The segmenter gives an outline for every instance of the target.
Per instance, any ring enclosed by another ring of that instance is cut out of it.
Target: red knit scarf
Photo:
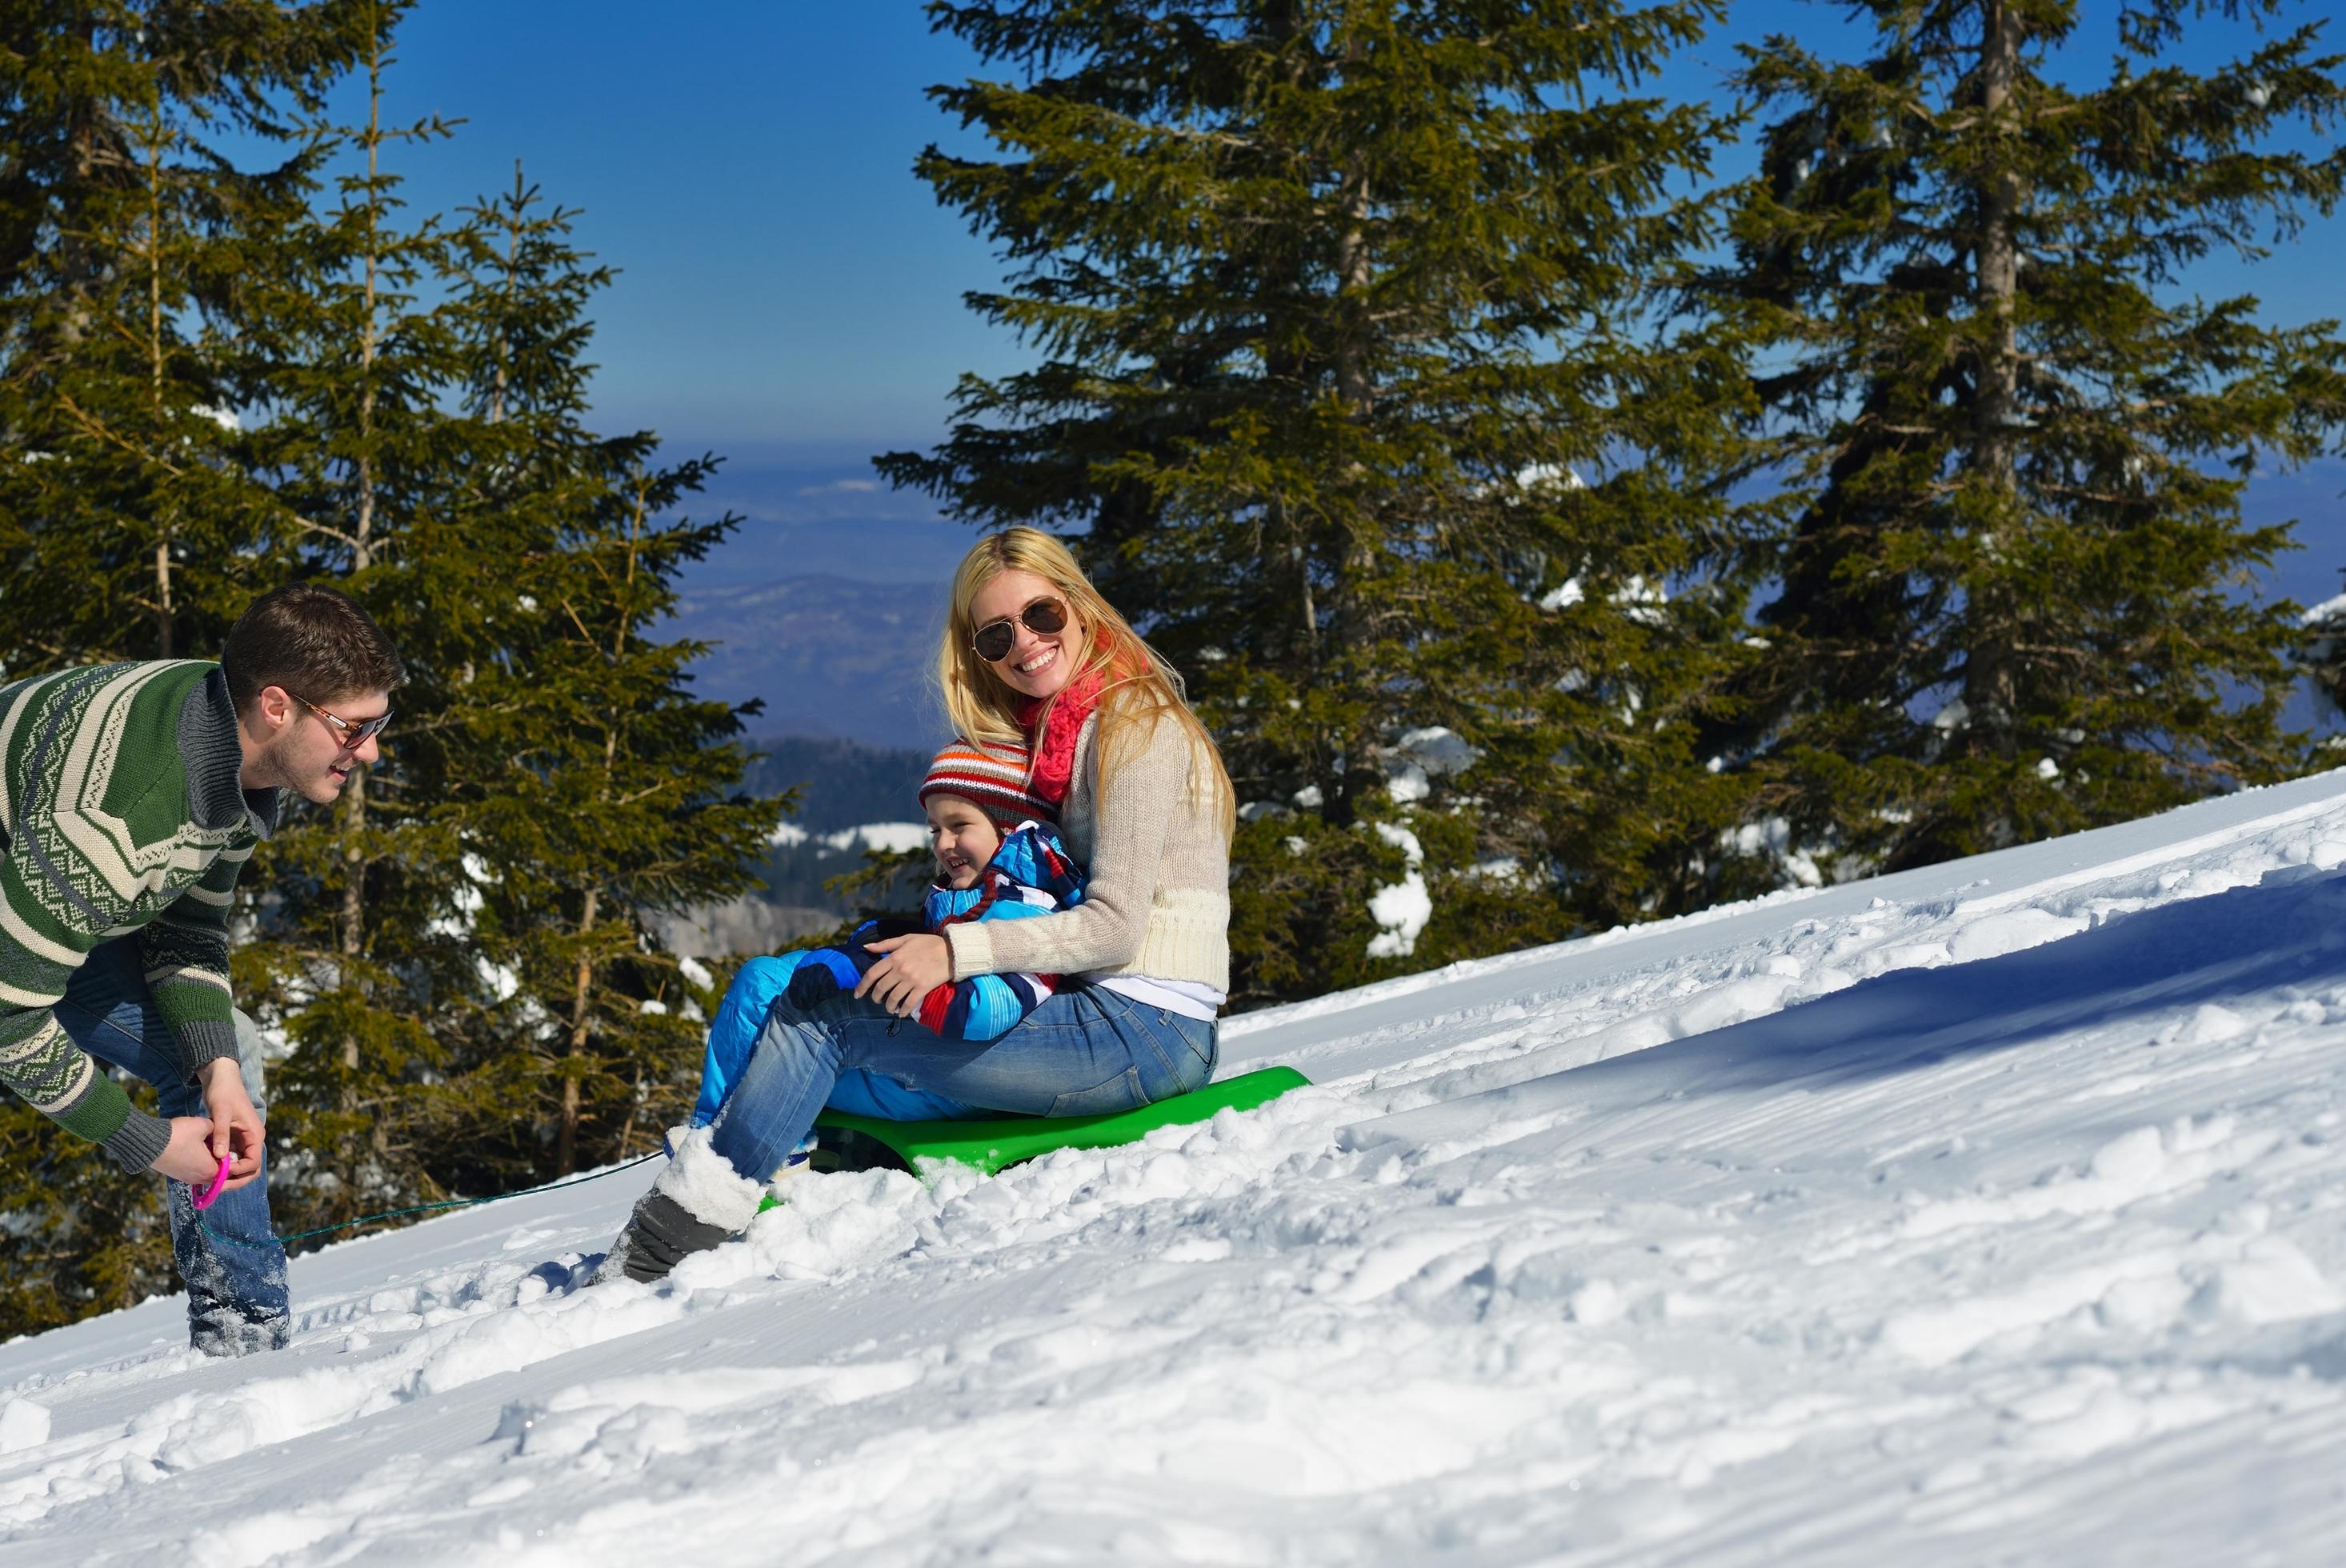
[[[1052,698],[1032,699],[1020,705],[1020,719],[1031,740],[1033,756],[1031,789],[1056,809],[1063,807],[1072,784],[1077,738],[1084,724],[1096,709],[1106,683],[1104,671],[1078,677]]]

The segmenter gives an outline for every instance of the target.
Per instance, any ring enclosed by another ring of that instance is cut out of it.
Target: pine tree
[[[233,417],[266,380],[267,364],[248,341],[248,277],[269,269],[268,242],[303,199],[311,154],[290,126],[355,58],[370,19],[348,0],[280,5],[45,3],[0,5],[0,679],[104,659],[210,656],[250,594],[273,585],[256,525],[269,501]],[[157,1184],[124,1181],[103,1156],[12,1099],[0,1105],[9,1225],[0,1337],[123,1306],[169,1285],[169,1250]]]
[[[335,582],[372,612],[400,651],[411,681],[394,698],[403,720],[386,734],[380,765],[358,769],[330,811],[298,807],[246,874],[247,892],[266,939],[240,955],[239,985],[296,1044],[282,1074],[271,1133],[290,1153],[275,1191],[288,1222],[323,1222],[432,1196],[433,1094],[481,983],[464,921],[471,891],[458,844],[433,816],[451,788],[434,731],[448,720],[451,651],[471,644],[478,564],[426,549],[434,524],[457,510],[468,456],[482,438],[474,419],[444,403],[464,376],[464,304],[447,296],[461,238],[435,215],[410,224],[389,156],[401,146],[448,137],[454,127],[435,117],[397,127],[383,118],[392,30],[406,7],[386,3],[362,63],[369,91],[363,124],[311,131],[343,165],[332,196],[276,239],[277,270],[254,282],[258,337],[275,365],[265,418],[250,438],[275,491],[268,544],[293,575]]]
[[[1698,343],[1658,329],[1646,291],[1709,232],[1706,209],[1672,190],[1703,176],[1725,123],[1713,112],[1639,96],[1639,83],[1721,13],[1709,0],[1646,5],[1255,0],[1231,6],[1093,0],[1057,5],[932,4],[934,23],[1025,78],[933,89],[937,101],[1004,150],[993,160],[925,152],[916,170],[1017,269],[1008,289],[970,303],[1043,351],[1032,371],[960,384],[958,424],[937,452],[880,460],[895,483],[926,487],[972,523],[1070,524],[1088,572],[1185,673],[1247,802],[1232,883],[1239,997],[1260,1002],[1685,907],[1712,896],[1700,852],[1735,814],[1734,781],[1704,771],[1694,738],[1741,651],[1742,585],[1721,569],[1747,520],[1717,484],[1743,382],[1732,342]]]
[[[500,997],[484,1029],[490,1046],[453,1086],[451,1105],[466,1122],[449,1140],[473,1152],[484,1173],[555,1175],[649,1147],[693,1095],[709,976],[695,977],[657,942],[648,917],[741,892],[783,802],[736,791],[748,759],[735,709],[692,696],[685,667],[706,647],[654,635],[675,602],[677,573],[727,538],[739,519],[696,523],[671,515],[715,467],[711,458],[659,467],[649,433],[602,440],[587,430],[587,302],[610,279],[571,242],[572,213],[546,208],[517,170],[510,193],[471,210],[459,301],[468,319],[464,402],[478,430],[463,510],[433,551],[474,564],[449,580],[495,606],[450,699],[450,800],[434,820],[457,835],[480,896],[476,940]]]
[[[288,147],[287,111],[311,106],[359,50],[366,17],[350,0],[277,7],[134,3],[0,5],[0,668],[20,671],[110,658],[212,652],[246,585],[237,581],[256,497],[237,459],[231,417],[254,369],[240,345],[241,289],[255,237],[301,197],[310,153],[294,144],[277,166],[246,170],[219,150],[225,134]]]
[[[2302,765],[2301,739],[2280,729],[2292,610],[2241,592],[2288,543],[2287,528],[2244,526],[2239,494],[2258,461],[2313,456],[2346,414],[2346,349],[2333,323],[2266,325],[2252,297],[2206,300],[2190,292],[2193,263],[2219,248],[2248,257],[2337,201],[2346,158],[2270,148],[2281,131],[2333,126],[2346,103],[2336,56],[2316,56],[2319,23],[2272,35],[2242,58],[2208,66],[2195,17],[2280,18],[2282,0],[2210,5],[2152,0],[2120,14],[2109,80],[2078,87],[2055,75],[2049,52],[2082,39],[2078,7],[2063,0],[1872,0],[1880,51],[1859,65],[1824,60],[1788,36],[1748,50],[1739,85],[1770,113],[1761,172],[1739,202],[1733,263],[1703,279],[1688,299],[1753,340],[1765,370],[1754,471],[1789,478],[1802,505],[1780,554],[1781,594],[1759,615],[1771,650],[1748,687],[1742,724],[1719,740],[1790,828],[1789,848],[1857,867],[1910,865],[2145,814],[2211,791],[2276,779]]]
[[[404,6],[118,6],[19,52],[0,148],[0,644],[13,673],[93,657],[209,653],[249,596],[300,575],[335,580],[373,610],[410,669],[382,764],[332,811],[299,808],[243,879],[241,918],[260,937],[231,955],[240,999],[296,1045],[271,1079],[272,1198],[284,1230],[459,1190],[482,1191],[647,1145],[689,1102],[711,976],[659,948],[647,917],[740,891],[781,801],[742,797],[736,711],[692,697],[685,667],[703,648],[657,640],[679,568],[721,542],[735,524],[675,518],[715,460],[663,465],[649,433],[600,440],[585,428],[588,302],[607,280],[527,186],[449,219],[406,219],[390,156],[403,142],[448,133],[436,119],[397,128],[382,117],[391,33]],[[138,1299],[170,1278],[157,1195],[15,1104],[0,1108],[11,1269],[0,1298],[0,1333],[39,1327]],[[291,143],[280,166],[253,177],[216,160],[203,137],[219,117]],[[368,118],[341,131],[319,123],[323,87],[353,60],[368,70]],[[141,56],[211,35],[222,32],[219,60]],[[99,153],[79,163],[56,152],[95,123]],[[24,43],[24,23],[0,5],[0,36]]]
[[[128,1306],[173,1287],[171,1243],[158,1181],[128,1181],[97,1146],[63,1133],[51,1122],[13,1098],[0,1108],[0,1211],[9,1217],[0,1243],[0,1337],[34,1332]],[[134,1098],[152,1113],[156,1103],[151,1090],[133,1086]]]
[[[15,593],[0,596],[0,622],[13,667],[209,653],[251,587],[242,577],[253,514],[268,497],[241,458],[234,410],[240,366],[226,280],[204,275],[238,266],[246,249],[203,212],[219,199],[210,169],[185,168],[185,138],[154,104],[132,125],[140,185],[97,195],[84,204],[83,260],[106,262],[80,289],[44,296],[28,317],[68,311],[78,321],[70,347],[20,359],[0,392],[0,409],[18,455],[0,467],[0,552],[21,569]]]

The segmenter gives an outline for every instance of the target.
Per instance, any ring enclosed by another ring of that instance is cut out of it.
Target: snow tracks
[[[1259,1113],[1158,1132],[1138,1148],[1056,1155],[989,1182],[870,1174],[804,1180],[740,1243],[689,1261],[662,1288],[573,1283],[620,1223],[636,1177],[525,1199],[332,1249],[296,1264],[297,1344],[263,1362],[201,1364],[179,1349],[176,1300],[0,1348],[0,1563],[197,1553],[240,1562],[1198,1563],[2309,1562],[2346,1552],[2346,785],[2322,779],[2074,840],[1525,953],[1237,1021],[1224,1070],[1288,1060],[1319,1081]]]

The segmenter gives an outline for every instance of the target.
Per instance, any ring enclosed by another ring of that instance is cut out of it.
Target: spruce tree
[[[183,139],[152,102],[132,122],[141,184],[88,196],[79,254],[91,270],[79,287],[26,305],[28,318],[70,310],[80,318],[76,336],[52,351],[20,358],[0,392],[0,416],[14,439],[0,471],[0,550],[15,572],[0,606],[13,675],[59,665],[209,654],[246,594],[250,519],[268,494],[240,461],[231,416],[234,354],[219,319],[200,314],[198,279],[241,252],[234,233],[208,229],[200,210],[210,171],[182,167]],[[0,1325],[44,1326],[136,1300],[169,1282],[168,1235],[154,1183],[127,1183],[99,1153],[12,1100],[0,1115],[0,1143],[10,1146],[7,1207],[19,1217],[8,1299],[0,1302]]]
[[[209,654],[249,596],[301,575],[334,580],[375,613],[409,666],[382,764],[333,810],[299,807],[244,876],[233,965],[240,1001],[295,1044],[271,1074],[272,1198],[283,1231],[456,1191],[483,1192],[645,1145],[689,1103],[710,976],[660,949],[646,917],[739,891],[780,803],[735,792],[744,762],[734,710],[693,697],[685,667],[702,649],[658,640],[678,572],[732,529],[674,516],[714,462],[661,463],[650,434],[601,440],[586,429],[587,304],[607,280],[527,187],[450,218],[406,219],[392,155],[446,125],[391,126],[382,114],[396,5],[116,6],[49,37],[0,5],[12,96],[0,123],[0,239],[14,245],[0,278],[0,651],[12,675],[96,657]],[[170,1279],[158,1195],[14,1103],[0,1108],[10,1228],[0,1333],[40,1327],[136,1300]],[[238,174],[205,140],[225,122],[280,139],[286,156],[262,175]],[[354,59],[368,67],[368,117],[340,130],[319,122],[322,88]],[[218,57],[139,53],[189,48],[217,30]]]
[[[1743,382],[1733,343],[1673,337],[1655,322],[1647,290],[1709,233],[1707,209],[1675,188],[1703,178],[1726,123],[1709,109],[1664,103],[1640,85],[1722,12],[1711,0],[1645,5],[1250,0],[1233,5],[1091,0],[1046,7],[988,1],[929,5],[933,23],[1020,77],[934,88],[935,99],[1001,149],[991,159],[926,151],[916,169],[1015,269],[1008,287],[970,303],[1040,350],[1042,363],[1001,380],[964,379],[952,437],[934,452],[879,460],[895,483],[926,487],[973,524],[1064,525],[1101,586],[1183,670],[1247,803],[1232,875],[1238,999],[1255,1003],[1686,907],[1713,895],[1700,852],[1736,813],[1736,780],[1705,772],[1692,745],[1741,650],[1743,597],[1729,545],[1749,524],[1718,484]]]
[[[311,158],[289,122],[357,56],[370,23],[363,7],[343,0],[280,6],[129,3],[0,5],[0,667],[18,672],[117,657],[209,655],[239,602],[256,498],[236,453],[232,412],[252,388],[254,365],[241,342],[241,280],[257,261],[253,246],[303,194]],[[250,169],[219,150],[232,134],[280,156]]]
[[[0,1337],[35,1332],[129,1305],[173,1287],[171,1244],[159,1181],[128,1181],[98,1147],[58,1130],[52,1122],[12,1097],[0,1107],[0,1210],[10,1217],[0,1242]],[[157,1107],[152,1091],[133,1086],[134,1099],[151,1113]]]
[[[1825,59],[1787,36],[1747,50],[1739,81],[1768,117],[1761,169],[1738,207],[1733,261],[1702,279],[1688,300],[1753,341],[1764,369],[1753,470],[1792,485],[1800,507],[1777,556],[1782,592],[1759,614],[1770,656],[1743,690],[1747,711],[1718,741],[1790,830],[1785,847],[1853,869],[1919,863],[2140,815],[2303,766],[2302,738],[2280,728],[2292,612],[2244,591],[2288,543],[2287,528],[2244,525],[2239,492],[2258,462],[2313,456],[2346,414],[2346,349],[2332,322],[2270,325],[2252,297],[2208,300],[2195,292],[2193,264],[2218,249],[2250,258],[2337,202],[2346,156],[2274,146],[2292,127],[2324,131],[2346,107],[2337,56],[2318,56],[2319,23],[2271,33],[2239,59],[2213,61],[2197,25],[2210,15],[2272,22],[2292,8],[2278,0],[2217,5],[2147,0],[2119,14],[2107,79],[2079,86],[2056,76],[2052,51],[2086,42],[2077,6],[2064,0],[1872,0],[1852,8],[1877,28],[1879,50],[1859,64]]]
[[[662,467],[650,433],[599,439],[587,429],[587,303],[611,277],[574,247],[569,212],[547,208],[517,170],[511,192],[470,211],[458,301],[466,318],[464,405],[477,431],[461,509],[432,549],[473,565],[442,580],[491,609],[471,618],[482,635],[448,695],[448,799],[434,819],[457,837],[480,899],[474,937],[499,993],[466,1075],[451,1084],[450,1111],[465,1123],[449,1141],[471,1152],[484,1175],[556,1175],[650,1147],[690,1104],[710,993],[657,939],[650,918],[743,891],[783,802],[737,791],[747,759],[736,709],[692,696],[685,668],[705,645],[658,639],[681,570],[725,540],[739,519],[691,522],[674,514],[715,467],[706,457]]]
[[[153,103],[132,124],[138,185],[97,193],[83,204],[82,260],[103,262],[80,287],[27,301],[27,318],[75,317],[71,344],[18,358],[0,396],[15,460],[0,463],[0,555],[20,570],[0,604],[0,631],[15,669],[132,657],[209,655],[250,590],[251,519],[268,498],[243,459],[234,411],[248,357],[238,349],[229,280],[206,275],[237,268],[247,256],[240,234],[209,214],[219,196],[209,168],[188,169],[186,138]]]
[[[258,523],[269,503],[234,413],[264,392],[269,365],[251,341],[248,280],[276,264],[269,246],[303,200],[312,153],[292,127],[358,55],[372,24],[367,7],[342,0],[279,5],[48,3],[0,5],[0,680],[110,658],[211,657],[241,603],[274,582]],[[0,1108],[9,1230],[0,1337],[130,1304],[170,1283],[169,1250],[158,1184],[124,1181],[100,1154],[10,1098]]]
[[[401,147],[452,134],[437,117],[398,126],[384,118],[392,27],[405,7],[383,5],[384,29],[366,48],[367,117],[362,124],[311,131],[340,163],[332,192],[276,239],[277,270],[254,282],[258,337],[275,365],[265,418],[250,437],[274,490],[267,546],[292,575],[334,582],[369,609],[400,651],[411,680],[393,699],[402,719],[384,737],[381,764],[356,769],[332,809],[297,807],[247,873],[247,891],[266,940],[239,954],[241,987],[293,1041],[270,1130],[288,1152],[280,1203],[290,1223],[337,1219],[436,1194],[427,1166],[435,1141],[429,1086],[446,1072],[449,1046],[481,984],[464,920],[471,893],[457,842],[433,817],[450,787],[433,733],[448,719],[449,651],[470,642],[475,562],[424,548],[432,524],[455,511],[477,423],[445,403],[464,373],[463,304],[449,296],[460,237],[436,215],[409,222],[392,157]]]

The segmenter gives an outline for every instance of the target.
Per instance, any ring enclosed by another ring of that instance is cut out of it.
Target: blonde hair
[[[989,582],[1009,571],[1025,572],[1051,585],[1084,629],[1074,671],[1062,692],[1095,674],[1103,676],[1096,742],[1102,797],[1133,746],[1144,743],[1160,718],[1169,718],[1185,731],[1191,747],[1191,788],[1217,807],[1226,842],[1235,830],[1235,794],[1215,741],[1188,705],[1182,677],[1092,585],[1071,554],[1056,537],[1034,528],[1017,526],[981,538],[964,556],[954,575],[938,662],[938,680],[948,716],[958,733],[974,740],[1025,744],[1018,710],[1026,699],[975,653],[974,601]],[[1056,695],[1046,703],[1036,733],[1059,698]]]

